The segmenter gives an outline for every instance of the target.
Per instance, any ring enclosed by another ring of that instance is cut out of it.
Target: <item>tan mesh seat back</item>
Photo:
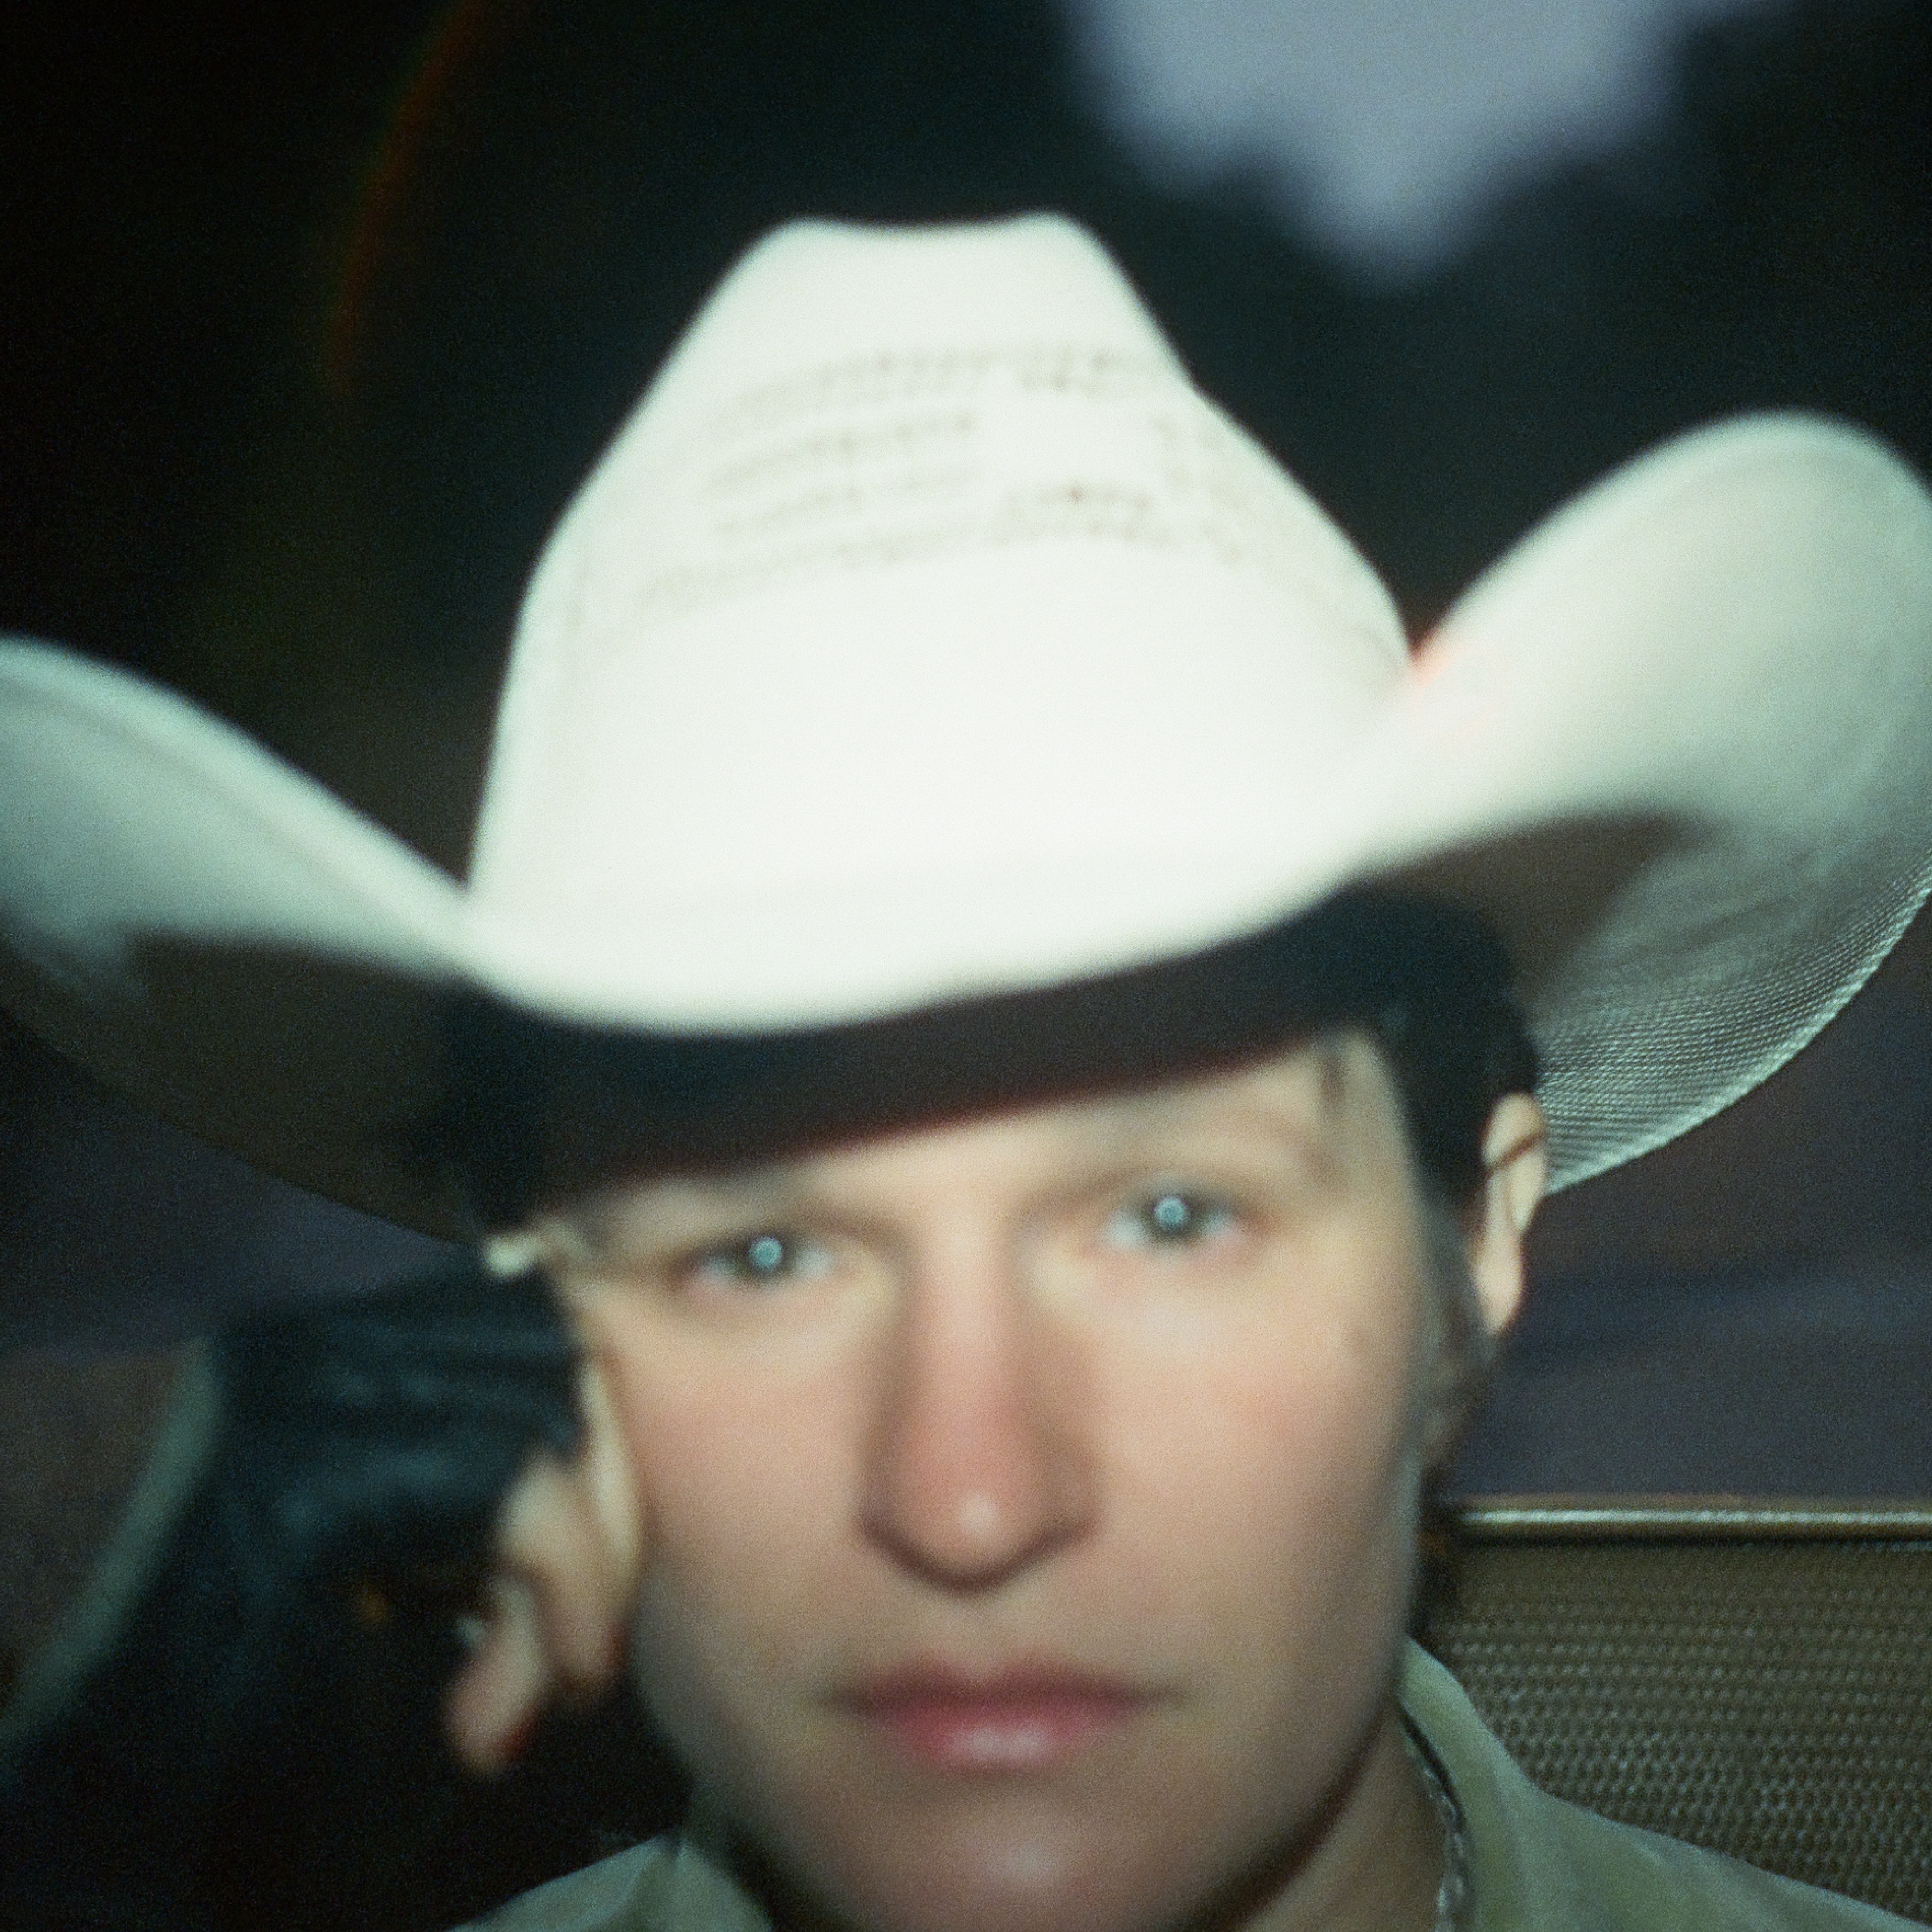
[[[1430,1603],[1420,1634],[1462,1682],[1483,1716],[1533,1779],[1550,1791],[1616,1819],[1661,1831],[1918,1918],[1932,1921],[1932,1510],[1856,1510],[1820,1505],[1498,1503],[1466,1508],[1455,1522],[1447,1575]]]

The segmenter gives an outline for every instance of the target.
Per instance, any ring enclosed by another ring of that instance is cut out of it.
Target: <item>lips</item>
[[[974,1676],[945,1666],[920,1665],[868,1680],[839,1700],[849,1711],[881,1732],[897,1750],[922,1765],[956,1773],[982,1775],[1043,1772],[1062,1764],[1128,1725],[1156,1701],[1150,1694],[1118,1680],[1052,1666],[1016,1668],[990,1676]]]

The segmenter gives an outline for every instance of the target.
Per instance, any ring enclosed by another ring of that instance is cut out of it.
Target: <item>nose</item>
[[[924,1259],[909,1271],[884,1352],[862,1486],[862,1526],[866,1537],[904,1568],[948,1590],[974,1592],[994,1587],[1080,1539],[1096,1519],[1097,1496],[1076,1344],[1030,1301],[1018,1268],[984,1250]]]

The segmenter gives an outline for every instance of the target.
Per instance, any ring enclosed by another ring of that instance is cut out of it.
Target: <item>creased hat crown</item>
[[[1195,388],[1117,270],[1090,236],[1060,219],[1036,218],[976,228],[907,233],[799,225],[754,249],[716,293],[562,524],[532,585],[518,634],[472,875],[478,896],[509,922],[578,932],[572,977],[544,989],[595,1014],[624,1004],[650,976],[658,1012],[694,1024],[844,1018],[856,997],[902,1002],[1084,970],[1213,936],[1230,862],[1276,869],[1274,834],[1386,698],[1406,652],[1384,589],[1329,521]],[[963,890],[980,898],[970,926],[947,917]]]

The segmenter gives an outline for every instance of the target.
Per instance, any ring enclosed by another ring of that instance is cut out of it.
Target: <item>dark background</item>
[[[797,212],[910,218],[1057,205],[1092,223],[1140,284],[1202,381],[1304,477],[1382,569],[1418,632],[1501,548],[1576,488],[1669,431],[1740,407],[1798,404],[1852,416],[1932,464],[1932,20],[1908,0],[1810,0],[1743,16],[1683,42],[1670,117],[1610,158],[1548,174],[1494,208],[1466,250],[1424,278],[1390,286],[1295,238],[1258,175],[1160,187],[1100,123],[1048,0],[500,0],[308,8],[34,0],[0,32],[0,622],[142,669],[255,731],[447,865],[460,868],[502,651],[521,580],[548,524],[709,283],[754,233]],[[1536,1238],[1534,1294],[1463,1475],[1471,1487],[1932,1493],[1932,928],[1922,920],[1895,960],[1826,1037],[1767,1088],[1676,1147],[1553,1202]],[[0,1346],[16,1351],[0,1393],[0,1454],[11,1432],[16,1497],[94,1480],[78,1442],[118,1397],[103,1379],[50,1424],[46,1378],[76,1356],[166,1347],[240,1306],[370,1285],[421,1255],[410,1239],[267,1181],[100,1094],[10,1029],[0,1034]]]

